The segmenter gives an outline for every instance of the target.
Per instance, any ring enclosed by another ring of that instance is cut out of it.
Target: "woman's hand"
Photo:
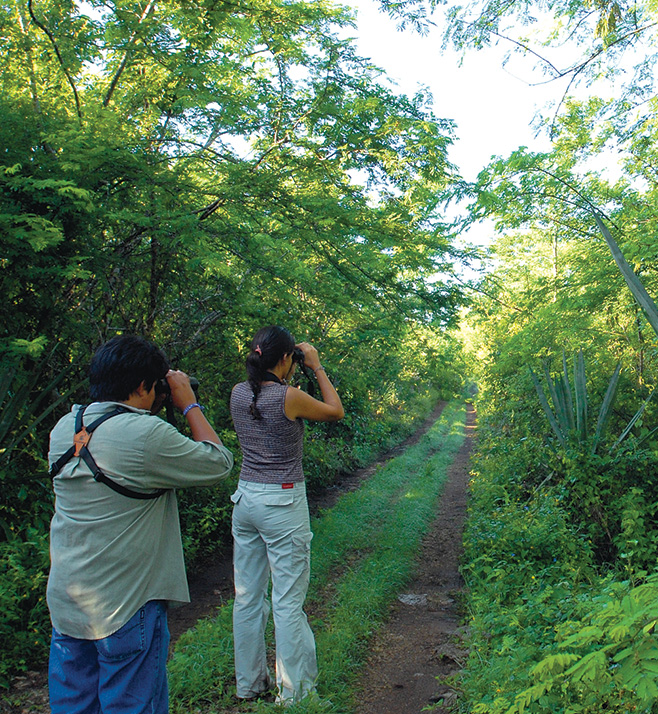
[[[339,397],[321,365],[317,350],[306,341],[295,346],[303,350],[305,360],[304,364],[315,372],[322,394],[322,401],[316,399],[299,389],[289,387],[285,399],[285,412],[289,419],[303,418],[315,421],[338,421],[344,417],[344,410]]]
[[[320,365],[319,355],[317,349],[307,342],[302,342],[294,346],[301,349],[304,354],[304,365],[313,370],[317,369]]]

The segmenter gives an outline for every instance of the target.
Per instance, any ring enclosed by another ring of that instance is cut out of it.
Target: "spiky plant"
[[[14,367],[6,367],[0,374],[0,463],[8,463],[13,452],[27,437],[33,434],[42,422],[46,419],[80,387],[82,382],[77,383],[62,394],[57,391],[67,374],[64,370],[44,384],[45,361],[30,374],[21,373]]]
[[[644,312],[648,321],[656,334],[658,336],[658,309],[655,303],[630,265],[626,260],[619,246],[613,238],[606,225],[598,214],[594,214],[595,221],[605,240],[616,263],[635,299]]]
[[[564,449],[574,445],[583,450],[590,441],[590,431],[588,425],[588,413],[589,409],[586,382],[585,360],[582,349],[578,352],[574,365],[573,392],[571,386],[567,366],[566,356],[563,352],[563,371],[558,377],[552,378],[547,364],[544,364],[544,375],[549,395],[553,406],[549,402],[543,387],[534,371],[530,367],[530,373],[538,395],[540,403],[559,442]],[[593,437],[591,441],[590,454],[594,455],[600,445],[614,405],[621,371],[621,363],[618,363],[611,377],[599,412]],[[653,391],[632,418],[611,448],[612,452],[629,435],[634,425],[642,415],[653,395]]]

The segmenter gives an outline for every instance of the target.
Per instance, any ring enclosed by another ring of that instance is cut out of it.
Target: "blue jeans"
[[[110,636],[97,640],[81,640],[64,635],[53,629],[49,666],[49,689],[52,714],[168,714],[168,691],[166,675],[166,664],[169,641],[166,605],[160,601],[149,601],[124,625]]]

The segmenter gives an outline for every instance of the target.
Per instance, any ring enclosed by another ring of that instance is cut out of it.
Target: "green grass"
[[[320,672],[317,697],[307,699],[285,710],[291,714],[323,712],[346,714],[353,711],[354,683],[366,656],[370,639],[387,617],[390,605],[413,574],[422,539],[433,520],[449,466],[463,442],[465,433],[465,410],[463,404],[453,402],[447,405],[439,419],[420,440],[401,455],[388,461],[359,490],[343,495],[334,508],[319,515],[313,522],[312,578],[307,602],[316,639]],[[229,602],[215,619],[203,621],[179,640],[169,666],[172,714],[211,714],[229,711],[272,711],[272,704],[233,705],[230,698],[234,691],[232,654],[231,607]]]

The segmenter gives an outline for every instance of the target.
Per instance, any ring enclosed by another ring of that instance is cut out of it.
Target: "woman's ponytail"
[[[259,410],[256,403],[261,390],[261,385],[263,376],[267,370],[263,369],[260,363],[262,355],[257,352],[252,351],[247,358],[246,365],[248,376],[248,381],[251,387],[253,394],[252,402],[249,407],[249,412],[254,420],[258,420],[262,419],[262,415]]]
[[[268,371],[275,367],[283,356],[292,352],[295,346],[295,341],[291,334],[286,328],[276,326],[264,327],[256,333],[251,343],[251,350],[246,360],[247,377],[253,393],[252,401],[249,407],[249,412],[254,420],[261,420],[263,417],[257,406],[257,400],[260,393],[265,376]]]

